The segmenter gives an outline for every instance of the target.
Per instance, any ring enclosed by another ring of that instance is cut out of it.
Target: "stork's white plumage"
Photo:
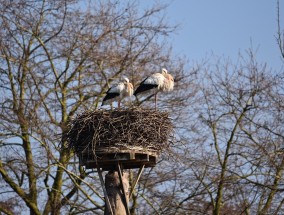
[[[130,83],[128,78],[124,78],[124,80],[115,85],[108,89],[102,103],[102,106],[106,104],[111,103],[116,100],[118,101],[118,107],[120,107],[120,103],[123,98],[132,96],[133,94],[133,87],[132,83]]]
[[[167,70],[163,68],[161,72],[162,73],[155,73],[145,79],[141,82],[136,90],[135,89],[134,95],[137,96],[137,94],[154,89],[156,89],[155,96],[155,109],[157,105],[157,95],[158,91],[166,91],[164,92],[172,91],[174,87],[174,79],[172,75],[168,74],[168,72]]]
[[[164,73],[165,81],[164,79],[164,84],[162,90],[163,91],[164,91],[168,92],[173,90],[174,86],[174,79],[172,75],[167,73],[168,72]]]

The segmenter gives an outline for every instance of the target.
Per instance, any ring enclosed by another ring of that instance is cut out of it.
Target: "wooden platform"
[[[154,167],[157,163],[158,156],[157,153],[151,152],[138,151],[134,151],[128,150],[130,151],[110,152],[104,152],[96,153],[95,157],[92,152],[88,153],[82,153],[79,157],[79,162],[81,166],[85,166],[87,168],[85,169],[97,168],[98,166],[104,170],[116,170],[117,168],[117,164],[118,162],[122,165],[123,169],[129,169],[140,168],[143,164],[145,168],[150,167]]]

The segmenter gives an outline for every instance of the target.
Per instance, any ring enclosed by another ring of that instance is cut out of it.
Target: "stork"
[[[161,72],[162,73],[155,73],[150,76],[149,76],[142,81],[139,85],[137,89],[135,90],[134,95],[137,96],[137,94],[154,89],[156,89],[155,96],[155,109],[157,109],[157,94],[160,90],[161,91],[165,92],[172,91],[174,87],[174,79],[172,75],[168,74],[168,72],[164,67]]]
[[[120,107],[121,100],[126,97],[129,97],[133,95],[133,87],[132,83],[130,83],[128,78],[125,77],[123,81],[109,88],[102,102],[102,106],[106,104],[111,103],[115,100],[119,101],[118,102],[118,107]]]

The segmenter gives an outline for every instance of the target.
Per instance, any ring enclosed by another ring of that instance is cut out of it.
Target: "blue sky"
[[[277,0],[161,0],[160,3],[170,3],[166,13],[170,23],[177,23],[181,24],[180,30],[175,34],[171,36],[170,41],[173,45],[175,53],[187,56],[188,60],[199,61],[214,54],[214,55],[228,57],[233,60],[237,58],[239,51],[243,54],[250,48],[257,49],[256,56],[259,63],[267,63],[269,68],[276,70],[280,70],[284,65],[284,61],[280,58],[280,54],[275,37],[277,30]],[[282,20],[281,26],[284,30],[284,1],[280,1],[280,17]]]

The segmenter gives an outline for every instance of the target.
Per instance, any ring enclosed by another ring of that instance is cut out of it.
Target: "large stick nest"
[[[133,108],[131,109],[99,110],[85,112],[79,115],[73,120],[70,123],[70,129],[67,135],[68,142],[70,148],[74,149],[77,154],[92,150],[93,153],[112,152],[118,152],[124,150],[137,150],[150,151],[160,153],[162,149],[167,149],[169,145],[169,139],[172,133],[173,127],[168,112],[163,112],[147,109]]]

